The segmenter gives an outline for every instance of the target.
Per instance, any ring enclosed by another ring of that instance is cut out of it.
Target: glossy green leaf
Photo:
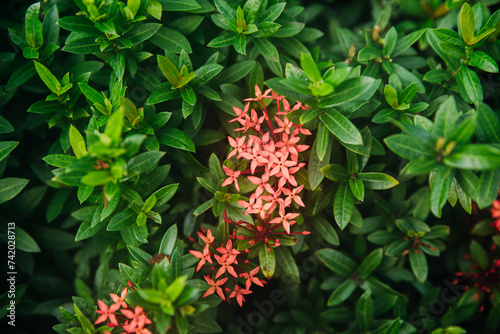
[[[374,308],[370,290],[367,290],[359,299],[357,302],[355,311],[356,315],[356,322],[359,329],[363,332],[367,332],[372,326],[374,315]]]
[[[274,250],[274,248],[269,248],[269,252],[266,248],[264,244],[261,244],[261,245],[259,249],[259,256],[260,266],[263,273],[266,278],[271,278],[274,274],[276,266],[276,260]]]
[[[416,249],[412,249],[409,253],[409,258],[411,267],[414,274],[418,281],[423,283],[427,279],[428,273],[428,269],[427,260],[425,254],[422,252],[417,253]]]
[[[188,54],[192,53],[191,45],[186,37],[177,31],[173,29],[162,26],[158,30],[149,40],[150,41],[161,49],[178,54],[184,49]]]
[[[164,127],[160,133],[158,133],[157,137],[161,144],[183,150],[191,152],[195,152],[195,147],[193,142],[191,138],[185,133],[181,130],[174,128],[168,127]]]
[[[470,63],[469,61],[470,65],[478,68],[484,71],[492,73],[498,73],[499,71],[498,65],[496,61],[490,56],[484,52],[482,51],[477,50],[469,54]]]
[[[0,205],[10,200],[19,194],[24,188],[28,184],[29,180],[20,178],[9,177],[7,178],[0,179]]]
[[[350,189],[347,185],[347,183],[340,183],[334,200],[334,213],[335,219],[338,225],[342,230],[346,227],[350,220],[352,216],[354,208],[354,197]]]
[[[484,144],[468,144],[454,150],[450,156],[444,158],[442,162],[451,167],[463,169],[479,170],[500,169],[500,148]]]
[[[40,5],[41,4],[37,2],[28,7],[25,17],[25,29],[26,43],[30,46],[34,48],[40,48],[43,44],[43,37],[42,24],[39,18]]]
[[[474,44],[474,34],[475,24],[474,13],[471,7],[468,3],[463,3],[459,16],[459,20],[461,33],[463,39],[466,44],[470,45]]]
[[[329,306],[334,306],[338,305],[342,303],[349,298],[357,286],[356,282],[349,278],[348,278],[340,285],[335,289],[329,298],[327,304]]]
[[[339,239],[337,234],[331,223],[327,221],[327,220],[320,216],[317,216],[313,217],[313,226],[316,231],[317,231],[319,236],[327,242],[331,244],[332,245],[339,245]]]
[[[456,76],[457,82],[459,89],[461,95],[464,100],[470,103],[474,103],[476,105],[483,101],[483,91],[481,83],[479,77],[476,72],[466,66],[462,66],[460,70]]]
[[[321,261],[325,264],[325,266],[334,272],[342,276],[346,277],[350,277],[357,268],[357,264],[350,258],[345,255],[341,252],[333,249],[328,248],[324,248],[317,251],[316,253]]]
[[[165,233],[161,241],[158,253],[170,256],[172,253],[174,249],[177,238],[177,232],[178,234],[177,225],[173,224]]]
[[[343,82],[337,87],[335,89],[335,93],[330,97],[326,99],[321,103],[321,107],[325,108],[338,106],[350,102],[357,100],[367,100],[371,98],[379,87],[381,80],[363,76],[362,77],[352,78],[348,79]]]
[[[19,143],[20,142],[12,141],[0,141],[0,161],[1,161],[6,158],[9,154],[11,152],[16,148]]]
[[[53,75],[49,69],[40,63],[35,61],[34,60],[35,68],[36,70],[42,80],[51,91],[56,94],[59,94],[62,88],[61,84],[57,78]]]
[[[359,131],[354,124],[343,115],[334,108],[328,108],[325,113],[320,116],[320,119],[332,134],[336,136],[340,141],[348,144],[359,145],[363,144],[361,135]]]

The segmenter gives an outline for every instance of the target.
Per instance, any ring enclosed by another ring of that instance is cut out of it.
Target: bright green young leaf
[[[470,5],[465,2],[462,6],[459,16],[459,20],[462,37],[464,41],[468,46],[474,44],[474,36],[475,22],[474,13]]]
[[[80,133],[73,125],[71,125],[69,131],[69,135],[70,143],[74,153],[77,158],[80,158],[86,155],[87,153],[85,142],[82,135]]]
[[[364,172],[362,173],[358,173],[358,178],[363,181],[364,181],[366,188],[376,190],[382,190],[389,189],[399,184],[397,180],[388,174],[372,172]]]
[[[43,45],[43,37],[42,24],[39,18],[40,4],[39,2],[33,4],[27,9],[25,19],[25,29],[26,43],[33,48],[37,49]]]
[[[36,70],[42,80],[51,91],[56,94],[59,94],[62,88],[61,84],[58,80],[51,72],[49,69],[40,63],[36,61],[34,61],[35,67]]]
[[[16,148],[19,143],[20,142],[12,141],[0,141],[0,161],[1,161],[6,158],[9,154],[11,152]]]

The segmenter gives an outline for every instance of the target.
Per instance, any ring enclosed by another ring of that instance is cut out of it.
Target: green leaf
[[[352,293],[356,288],[357,287],[357,283],[351,279],[349,278],[346,280],[340,285],[335,289],[329,298],[327,304],[327,306],[334,306],[338,305],[342,303],[350,297]]]
[[[471,256],[474,261],[479,265],[479,269],[487,269],[489,260],[488,255],[482,246],[477,242],[473,240],[471,243]]]
[[[217,75],[219,74],[219,73],[223,68],[221,65],[217,64],[207,64],[203,66],[202,66],[195,71],[196,77],[196,83],[200,85],[202,85],[209,81]]]
[[[0,161],[1,161],[7,157],[11,151],[15,149],[19,143],[20,142],[12,141],[1,141],[0,144]]]
[[[372,326],[374,315],[374,308],[370,290],[367,290],[359,299],[356,305],[356,311],[355,309],[356,317],[356,322],[359,329],[363,332],[367,332]]]
[[[456,76],[457,82],[461,96],[468,103],[472,102],[476,105],[483,101],[483,91],[481,83],[479,77],[476,72],[466,66],[462,66],[460,70]]]
[[[254,38],[253,41],[255,46],[259,51],[262,55],[265,58],[273,62],[279,62],[279,54],[277,49],[267,38],[263,37],[261,38]]]
[[[171,52],[178,54],[184,49],[188,54],[192,53],[191,45],[186,37],[177,31],[163,26],[158,29],[158,30],[149,40],[154,44],[160,48],[166,51]]]
[[[147,173],[154,170],[160,159],[164,156],[165,152],[153,151],[147,151],[149,152],[144,152],[136,156],[129,160],[127,168],[128,173],[128,177],[129,177],[144,173]]]
[[[174,249],[177,238],[177,233],[178,233],[176,224],[173,224],[165,233],[161,241],[158,253],[170,256],[172,253]]]
[[[370,46],[369,46],[362,48],[358,53],[358,61],[361,62],[368,62],[373,59],[382,58],[382,52],[378,49],[374,47]]]
[[[441,208],[445,205],[454,175],[451,169],[447,168],[439,168],[436,172],[434,178],[431,183],[431,191],[430,196],[431,210],[436,217],[441,218]]]
[[[126,210],[114,215],[112,219],[110,221],[107,227],[108,232],[109,231],[117,231],[122,230],[128,227],[133,225],[136,221],[137,215],[132,209],[126,209]]]
[[[83,38],[76,39],[69,42],[62,48],[62,51],[78,54],[89,54],[98,53],[101,51],[100,46],[95,37],[81,37]]]
[[[245,61],[238,62],[224,69],[217,77],[216,81],[219,83],[233,83],[247,76],[254,66],[256,62],[255,60],[243,60]]]
[[[466,44],[470,45],[474,44],[474,36],[475,22],[474,13],[470,5],[465,2],[462,6],[459,16],[460,29],[463,39]]]
[[[361,134],[357,128],[352,122],[339,112],[335,109],[329,107],[324,114],[320,115],[320,119],[325,125],[331,133],[335,135],[340,141],[349,144],[358,145],[362,145],[363,143]]]
[[[363,261],[357,270],[357,272],[362,279],[365,280],[378,268],[382,261],[383,255],[383,250],[384,249],[380,248],[376,250],[375,250],[368,255]]]
[[[41,3],[37,2],[28,7],[25,17],[25,31],[26,41],[28,45],[34,48],[40,48],[43,44],[43,35],[42,24],[39,18],[40,4]]]
[[[232,41],[234,48],[237,52],[243,55],[246,55],[247,37],[246,35],[242,34],[237,34]]]
[[[415,160],[422,157],[429,156],[429,154],[424,145],[420,143],[410,136],[402,134],[397,134],[385,138],[384,141],[390,150],[402,157],[409,160]]]
[[[450,72],[444,69],[435,69],[427,72],[424,77],[423,80],[428,82],[437,83],[441,83],[446,80],[450,80],[451,76]]]
[[[34,76],[36,72],[35,68],[32,63],[28,62],[14,71],[10,77],[7,83],[6,90],[8,91],[13,89],[23,84],[29,80],[30,78]]]
[[[427,278],[428,273],[428,269],[427,260],[425,254],[422,252],[417,253],[416,249],[414,248],[410,250],[409,257],[411,267],[414,274],[418,281],[424,283]]]
[[[347,185],[347,183],[340,183],[334,200],[334,213],[335,219],[339,227],[343,230],[347,225],[351,219],[353,213],[354,207],[354,197],[351,191]]]
[[[481,102],[477,107],[477,123],[478,121],[476,133],[478,137],[480,142],[484,142],[488,143],[491,142],[496,143],[500,143],[500,119],[496,113],[487,105]]]
[[[498,190],[500,182],[500,169],[496,169],[482,172],[479,182],[478,189],[478,194],[477,203],[480,209],[486,208],[491,205],[493,201],[497,198],[498,194]]]
[[[195,10],[201,8],[200,4],[197,1],[193,0],[158,0],[161,4],[164,11],[190,11]]]
[[[163,205],[169,201],[175,194],[178,188],[179,184],[175,183],[176,184],[171,184],[163,187],[154,192],[153,194],[156,198],[156,203],[155,208],[157,208]]]
[[[171,60],[164,56],[160,55],[158,55],[157,59],[159,67],[164,76],[165,76],[172,86],[177,87],[178,87],[181,79],[181,75],[178,70],[177,67]]]
[[[269,279],[270,278],[274,275],[276,264],[275,254],[273,248],[269,248],[270,251],[267,250],[265,245],[263,244],[262,243],[259,249],[259,259],[261,268],[263,273],[265,277]]]
[[[300,33],[304,27],[305,25],[304,23],[300,22],[288,21],[290,22],[285,22],[283,23],[278,31],[272,35],[272,37],[283,38],[291,37],[296,35]]]
[[[371,98],[379,87],[381,80],[369,77],[361,76],[362,77],[351,78],[344,81],[339,86],[335,88],[335,93],[328,98],[323,101],[320,105],[321,107],[325,108],[337,106],[351,102],[357,100],[367,100]]]
[[[82,135],[80,133],[73,125],[71,125],[69,131],[69,135],[70,143],[74,153],[77,158],[80,158],[86,155],[87,153],[85,142]]]
[[[353,179],[351,177],[348,182],[349,182],[349,186],[353,194],[359,201],[363,201],[364,199],[364,190],[365,188],[362,180],[358,178]]]
[[[275,252],[276,260],[285,275],[290,278],[295,282],[300,283],[300,277],[299,270],[295,261],[295,260],[287,247],[276,247]]]
[[[28,184],[29,180],[20,178],[9,177],[7,178],[0,179],[0,205],[10,200],[19,194],[24,188]]]
[[[387,33],[384,39],[383,54],[385,56],[391,56],[395,49],[398,38],[397,29],[396,31],[395,27],[391,27]]]
[[[426,31],[426,29],[422,29],[413,32],[406,35],[402,38],[398,40],[394,50],[391,55],[392,58],[396,57],[405,51],[421,38],[421,37]]]
[[[99,31],[95,27],[94,23],[84,16],[64,16],[59,19],[58,23],[60,27],[66,30],[71,31],[85,33],[88,35],[98,35]]]
[[[164,145],[191,152],[195,152],[195,146],[191,138],[183,131],[176,128],[164,127],[161,131],[157,136],[160,143]]]
[[[57,78],[53,75],[49,69],[40,63],[36,61],[34,61],[35,67],[36,70],[42,80],[50,90],[54,93],[58,95],[61,91],[62,87],[60,83]]]
[[[398,95],[395,89],[390,85],[385,85],[384,90],[384,95],[387,102],[392,108],[396,108],[399,106]]]
[[[16,226],[15,229],[15,243],[16,249],[23,251],[32,253],[36,253],[41,252],[41,251],[35,240],[28,234],[25,230],[18,226]]]
[[[314,83],[319,82],[323,79],[318,67],[318,66],[311,56],[311,55],[304,53],[301,54],[300,63],[301,67],[310,81]]]
[[[332,245],[338,246],[340,244],[338,236],[335,230],[332,225],[327,220],[320,216],[315,216],[311,218],[313,219],[313,224],[314,225],[312,225],[317,232],[320,237]]]
[[[478,68],[484,71],[492,73],[498,73],[499,71],[498,65],[494,59],[483,51],[478,51],[478,50],[469,54],[469,60],[470,58],[469,64]]]
[[[412,84],[412,83],[416,83],[417,87],[417,92],[421,94],[425,94],[425,87],[418,77],[414,74],[402,66],[396,63],[393,63],[394,71],[395,74],[397,74],[401,81],[404,86],[408,86]]]
[[[317,251],[316,253],[321,261],[325,264],[325,266],[334,272],[342,276],[346,277],[350,277],[357,268],[357,264],[350,258],[345,255],[339,251],[332,249],[326,248]]]
[[[365,181],[366,188],[376,190],[382,190],[389,189],[399,184],[397,180],[391,176],[383,173],[371,172],[366,172],[364,173],[358,173],[358,179]]]
[[[74,156],[72,156],[61,154],[53,154],[44,157],[43,160],[50,165],[61,168],[65,168],[70,166],[70,165],[78,159]]]
[[[336,182],[348,182],[349,178],[349,175],[346,167],[343,166],[338,164],[330,164],[320,169],[322,170],[321,171],[327,178]]]
[[[470,145],[465,145],[460,148],[455,149],[450,156],[444,158],[442,162],[451,167],[463,169],[478,170],[483,170],[496,169],[500,168],[500,148],[485,144],[468,144]]]

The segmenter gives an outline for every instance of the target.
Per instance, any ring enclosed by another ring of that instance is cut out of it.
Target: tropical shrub
[[[1,297],[1,320],[12,333],[385,333],[499,333],[500,327],[500,198],[500,126],[499,109],[500,11],[494,11],[498,0],[471,1],[451,0],[320,1],[236,0],[49,0],[34,3],[18,0],[3,5],[0,104],[0,198],[1,240],[5,245],[8,288]]]

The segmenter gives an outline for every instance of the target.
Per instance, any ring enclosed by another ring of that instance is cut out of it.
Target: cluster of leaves
[[[500,329],[499,190],[500,178],[500,98],[498,94],[500,11],[492,10],[499,0],[469,2],[446,0],[354,1],[347,3],[265,0],[50,0],[37,2],[17,0],[6,5],[1,27],[5,42],[0,53],[0,107],[0,240],[9,240],[8,222],[15,223],[16,252],[8,258],[16,272],[16,330],[33,333],[52,327],[57,333],[100,333],[109,332],[194,333],[238,332],[293,333],[496,333]],[[10,293],[0,295],[2,321],[9,321]],[[251,284],[263,285],[260,272],[269,280],[265,286],[250,293]],[[193,237],[200,230],[204,246]]]

